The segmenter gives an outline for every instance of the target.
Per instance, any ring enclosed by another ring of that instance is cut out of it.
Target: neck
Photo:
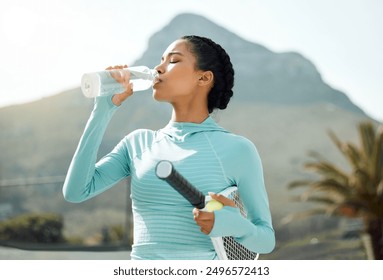
[[[171,120],[175,122],[186,122],[197,123],[201,123],[207,119],[209,117],[209,113],[207,108],[199,108],[195,109],[187,108],[181,108],[173,106],[173,110]]]

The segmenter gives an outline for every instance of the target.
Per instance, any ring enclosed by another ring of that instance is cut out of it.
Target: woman
[[[167,126],[157,131],[145,130],[136,130],[125,137],[111,152],[96,163],[97,151],[106,128],[113,114],[121,104],[133,94],[132,86],[129,82],[129,75],[114,76],[124,86],[125,92],[97,97],[93,110],[70,166],[63,189],[64,197],[70,202],[80,202],[99,194],[127,176],[131,176],[131,193],[134,222],[134,242],[131,255],[132,259],[217,259],[210,237],[223,236],[234,236],[241,244],[258,253],[270,253],[276,245],[267,195],[264,185],[262,166],[255,146],[246,138],[230,133],[216,124],[209,114],[215,109],[225,109],[233,93],[234,71],[229,57],[222,47],[207,38],[196,36],[185,36],[170,45],[164,53],[160,63],[156,68],[160,78],[153,84],[153,95],[155,100],[170,103],[173,108],[171,119]],[[167,184],[156,177],[154,171],[156,164],[161,160],[170,160],[177,170],[205,194],[212,192],[211,196],[225,205],[221,210],[210,213],[194,209],[186,200]],[[239,193],[248,211],[248,218],[243,218],[231,200],[216,194],[233,185],[238,186]],[[121,65],[107,69],[121,69]]]

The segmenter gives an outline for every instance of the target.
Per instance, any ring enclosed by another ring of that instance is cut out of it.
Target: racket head
[[[238,242],[231,236],[226,236],[222,237],[212,238],[213,244],[218,255],[219,259],[228,260],[256,260],[259,258],[259,254],[248,249]],[[233,186],[226,189],[219,193],[232,200],[235,202],[236,207],[238,207],[242,216],[247,218],[247,212],[245,207],[239,195],[237,187]]]

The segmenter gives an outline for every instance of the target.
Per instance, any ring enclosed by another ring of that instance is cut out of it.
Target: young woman
[[[81,202],[97,195],[114,185],[127,176],[131,176],[131,195],[134,220],[134,242],[131,255],[132,259],[217,259],[210,237],[223,236],[232,236],[247,248],[258,253],[270,253],[276,244],[267,195],[264,184],[262,165],[259,155],[253,143],[245,138],[231,133],[216,124],[209,114],[215,109],[225,109],[233,94],[234,72],[229,56],[221,46],[207,38],[196,36],[184,36],[170,45],[164,53],[160,63],[156,68],[160,78],[153,84],[153,95],[155,100],[170,103],[173,108],[171,119],[167,126],[157,131],[143,129],[134,131],[128,135],[108,154],[96,163],[97,151],[108,123],[119,106],[134,93],[127,74],[113,76],[124,86],[125,91],[121,93],[111,93],[96,98],[95,106],[71,163],[63,189],[64,197],[70,202]],[[170,160],[178,171],[205,194],[212,192],[211,196],[224,204],[223,209],[209,213],[194,209],[185,199],[166,183],[155,176],[155,166],[161,160]],[[217,194],[229,186],[237,186],[241,197],[248,212],[248,218],[243,218],[231,200]],[[122,69],[121,65],[107,69]]]

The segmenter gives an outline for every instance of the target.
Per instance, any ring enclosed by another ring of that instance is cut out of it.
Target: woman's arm
[[[223,161],[224,167],[228,174],[232,174],[232,179],[238,187],[239,194],[247,211],[247,218],[242,217],[238,208],[228,207],[227,206],[220,210],[214,212],[215,216],[214,226],[209,235],[212,237],[221,236],[234,236],[236,240],[249,249],[258,253],[269,253],[275,248],[275,236],[273,228],[267,193],[265,187],[261,160],[255,146],[248,140],[243,138],[238,149],[229,149],[227,156]]]
[[[71,162],[63,188],[63,194],[65,199],[71,202],[80,202],[88,199],[100,193],[110,187],[123,178],[122,163],[120,158],[123,151],[119,152],[115,151],[103,158],[96,164],[98,150],[102,140],[105,131],[109,122],[117,108],[111,101],[112,96],[102,96],[96,98],[95,106],[92,112]]]
[[[102,91],[102,95],[95,98],[95,105],[76,150],[70,165],[63,188],[63,194],[65,199],[71,202],[81,202],[97,195],[115,184],[123,178],[129,175],[129,163],[126,148],[121,141],[112,152],[103,158],[96,164],[98,150],[108,124],[120,104],[132,94],[131,84],[129,84],[129,74],[114,77],[117,81],[121,83],[123,92],[118,94],[114,94]],[[124,66],[108,67],[107,69],[119,69]]]

